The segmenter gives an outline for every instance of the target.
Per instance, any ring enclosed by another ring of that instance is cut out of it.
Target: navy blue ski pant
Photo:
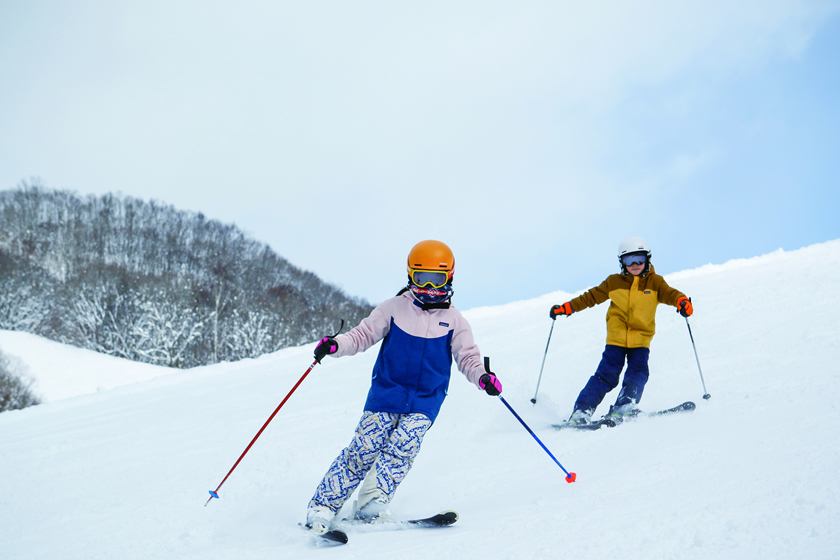
[[[633,402],[638,403],[641,398],[644,388],[649,376],[648,361],[650,352],[648,348],[627,348],[611,345],[606,345],[601,361],[594,375],[591,376],[584,388],[580,393],[575,404],[575,410],[595,410],[607,393],[614,389],[618,384],[621,372],[624,367],[626,358],[627,366],[621,390],[615,403],[616,407]]]

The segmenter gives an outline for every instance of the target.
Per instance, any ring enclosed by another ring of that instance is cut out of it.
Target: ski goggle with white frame
[[[647,261],[647,255],[643,253],[632,253],[621,256],[621,261],[624,266],[630,266],[638,264],[645,264]]]
[[[449,280],[447,271],[439,271],[417,270],[409,269],[409,276],[413,284],[420,287],[430,286],[434,288],[441,288],[445,286]]]

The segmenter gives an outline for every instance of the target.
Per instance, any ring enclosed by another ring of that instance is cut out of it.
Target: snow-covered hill
[[[362,409],[376,350],[351,358],[328,360],[314,369],[221,489],[221,499],[202,506],[265,420],[311,363],[312,347],[287,349],[259,359],[182,371],[133,369],[138,365],[109,358],[107,368],[119,382],[81,380],[73,399],[72,378],[62,378],[57,370],[106,372],[99,355],[32,342],[15,345],[15,333],[0,333],[0,348],[28,363],[49,403],[0,416],[0,557],[19,559],[117,559],[440,558],[656,558],[795,558],[826,559],[840,557],[840,436],[840,366],[840,240],[669,275],[667,281],[692,297],[696,312],[690,321],[711,400],[705,401],[684,318],[660,305],[651,357],[651,378],[641,405],[650,411],[693,399],[699,406],[693,414],[640,421],[600,432],[557,432],[548,425],[568,416],[576,395],[597,364],[603,349],[605,305],[556,321],[537,405],[530,405],[551,324],[547,308],[574,295],[558,292],[532,300],[466,311],[479,345],[504,383],[504,396],[564,465],[579,476],[573,485],[500,402],[477,390],[454,371],[449,397],[414,466],[391,506],[396,515],[411,517],[450,508],[460,511],[461,519],[454,527],[437,530],[373,530],[352,532],[349,546],[320,549],[297,527],[313,490],[332,459],[349,440]],[[45,369],[43,359],[52,354],[67,357]]]
[[[144,381],[177,371],[169,368],[125,360],[84,349],[62,344],[25,332],[0,330],[0,349],[8,356],[25,364],[28,375],[35,381],[31,389],[43,402],[50,402],[84,394],[92,393],[131,383]]]

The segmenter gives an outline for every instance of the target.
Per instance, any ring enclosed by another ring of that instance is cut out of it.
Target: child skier
[[[611,303],[606,316],[607,328],[606,347],[599,366],[578,396],[569,423],[588,424],[592,415],[607,393],[616,387],[626,359],[627,367],[621,389],[609,415],[614,421],[620,421],[626,416],[638,413],[637,405],[649,376],[648,363],[650,343],[655,333],[655,312],[659,302],[674,306],[682,316],[687,317],[694,313],[691,301],[684,294],[668,285],[662,276],[655,273],[651,260],[651,252],[646,242],[640,237],[631,237],[621,242],[618,251],[621,273],[611,275],[600,285],[561,305],[554,305],[549,312],[553,320],[559,315],[567,316],[610,299]]]
[[[419,450],[425,434],[435,420],[447,392],[452,360],[467,379],[492,396],[500,394],[503,387],[495,375],[485,370],[469,324],[451,304],[454,258],[450,248],[440,241],[428,240],[416,244],[407,256],[408,286],[375,308],[370,315],[348,333],[321,339],[313,353],[319,362],[326,355],[337,357],[350,356],[365,350],[382,340],[363,414],[350,444],[341,451],[324,476],[308,506],[307,525],[318,534],[327,532],[334,517],[361,481],[366,479],[356,504],[355,517],[365,520],[388,517],[387,508],[398,486],[408,473]]]

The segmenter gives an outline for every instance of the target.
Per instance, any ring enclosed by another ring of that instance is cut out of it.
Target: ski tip
[[[219,496],[217,492],[211,490],[209,492],[211,496],[211,498],[214,498],[219,499]]]
[[[451,520],[451,523],[456,523],[459,519],[459,515],[456,511],[452,510],[443,510],[445,511],[441,511],[438,515],[445,517]]]
[[[321,540],[326,542],[326,544],[340,545],[349,543],[349,538],[347,534],[343,531],[338,529],[332,529],[323,534],[317,535],[317,538]]]
[[[310,524],[297,523],[298,525],[312,537],[316,543],[319,543],[327,546],[347,544],[349,540],[347,533],[339,529],[332,529],[321,532],[315,532]]]
[[[574,472],[568,473],[568,476],[566,477],[566,481],[569,483],[571,483],[576,481],[576,473]]]

